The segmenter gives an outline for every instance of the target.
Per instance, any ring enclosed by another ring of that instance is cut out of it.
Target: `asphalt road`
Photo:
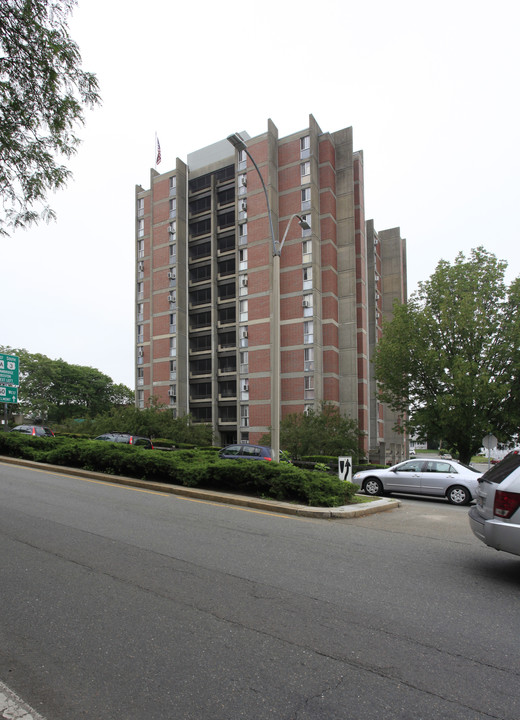
[[[220,505],[0,464],[0,680],[48,720],[265,720],[403,720],[520,719],[518,619],[519,615],[520,559],[484,548],[472,535],[467,524],[467,510],[439,500],[405,500],[401,509],[354,520],[310,520]]]

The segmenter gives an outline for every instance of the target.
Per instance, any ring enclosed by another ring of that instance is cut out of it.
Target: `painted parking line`
[[[5,720],[45,720],[45,718],[27,704],[15,693],[3,683],[0,680],[0,719]]]

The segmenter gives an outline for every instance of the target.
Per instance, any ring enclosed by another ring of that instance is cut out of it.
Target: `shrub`
[[[116,475],[174,484],[240,493],[317,506],[333,506],[344,505],[351,501],[358,487],[324,471],[301,469],[289,464],[255,461],[222,460],[208,450],[187,449],[170,452],[146,449],[123,444],[64,437],[56,438],[36,438],[21,436],[13,434],[0,435],[0,454],[28,459],[68,467],[74,467]]]

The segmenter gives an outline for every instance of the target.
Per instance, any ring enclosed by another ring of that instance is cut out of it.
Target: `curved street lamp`
[[[238,151],[244,151],[251,161],[260,179],[265,196],[271,236],[273,264],[272,287],[272,370],[271,425],[271,443],[274,454],[274,460],[279,463],[280,453],[280,421],[281,399],[281,370],[280,347],[280,257],[292,220],[298,218],[300,227],[306,230],[310,229],[310,225],[298,214],[293,214],[288,221],[281,244],[276,243],[268,194],[262,175],[254,159],[249,152],[245,142],[239,134],[235,133],[226,138]]]

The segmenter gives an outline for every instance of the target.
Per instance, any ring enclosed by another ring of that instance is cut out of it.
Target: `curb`
[[[246,496],[186,487],[107,474],[75,468],[71,468],[4,456],[0,456],[0,462],[28,468],[41,469],[60,474],[78,477],[83,477],[105,482],[158,491],[203,501],[239,506],[259,510],[303,517],[322,519],[345,519],[361,517],[401,507],[401,502],[395,499],[383,498],[367,503],[329,508],[325,507],[312,507]]]

